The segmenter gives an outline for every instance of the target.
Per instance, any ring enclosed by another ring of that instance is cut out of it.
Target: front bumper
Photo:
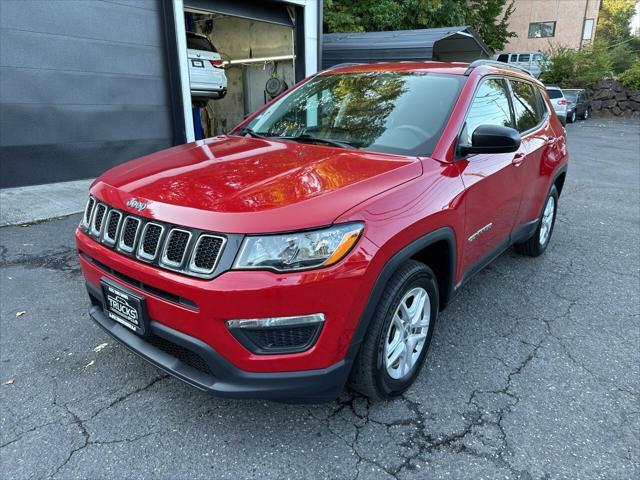
[[[238,398],[258,398],[300,403],[319,403],[335,399],[343,388],[349,373],[350,365],[345,359],[325,369],[292,372],[262,373],[247,372],[236,368],[207,344],[197,339],[154,321],[150,322],[150,334],[146,337],[141,337],[107,317],[104,313],[102,290],[89,283],[86,285],[93,303],[88,313],[94,321],[115,339],[144,359],[168,373],[201,390],[210,392],[221,397]]]
[[[344,385],[352,358],[346,353],[357,352],[352,339],[375,279],[370,270],[370,259],[376,248],[365,236],[342,262],[325,269],[287,274],[279,274],[263,271],[228,271],[212,279],[199,279],[160,269],[120,254],[102,245],[78,230],[76,234],[80,264],[92,302],[91,316],[101,326],[120,341],[152,363],[193,385],[223,396],[281,399],[292,401],[320,401],[335,397]],[[227,320],[302,315],[316,312],[324,313],[325,322],[314,345],[307,350],[296,353],[264,354],[252,353],[235,338],[226,326]],[[105,316],[103,312],[104,299],[100,283],[105,278],[122,285],[145,298],[152,336],[148,339],[128,331]],[[196,371],[178,355],[169,355],[158,348],[157,339],[163,339],[195,353],[200,359],[197,363],[206,367]]]

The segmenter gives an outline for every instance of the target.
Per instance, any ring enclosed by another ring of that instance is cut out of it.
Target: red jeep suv
[[[95,181],[76,237],[80,261],[91,302],[90,317],[111,335],[146,360],[195,387],[226,397],[262,398],[293,402],[318,402],[336,398],[347,383],[373,400],[390,398],[409,388],[423,365],[439,314],[472,275],[513,244],[523,255],[538,256],[548,247],[567,168],[566,136],[541,83],[522,71],[487,60],[470,64],[427,62],[339,66],[308,78],[261,109],[228,134],[171,148],[113,168]]]

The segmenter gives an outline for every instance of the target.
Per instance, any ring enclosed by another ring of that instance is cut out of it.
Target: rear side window
[[[512,127],[512,119],[508,92],[505,81],[501,79],[489,79],[480,84],[468,112],[466,122],[461,134],[460,143],[464,145],[471,145],[471,137],[476,128],[481,125],[496,125]]]
[[[519,57],[519,62],[529,62],[530,60],[530,54],[520,54]]]
[[[218,52],[208,39],[193,34],[187,33],[187,48],[189,49],[206,51],[213,52]]]
[[[517,62],[518,55],[516,54],[511,54],[510,58],[510,62]]]
[[[548,110],[546,102],[542,92],[542,88],[538,87],[535,90],[536,96],[538,101],[540,116],[542,119],[548,114]]]
[[[547,89],[547,93],[549,97],[549,98],[554,99],[563,98],[563,95],[561,91],[557,89]]]
[[[500,54],[497,58],[498,61],[508,63],[509,54]]]
[[[513,101],[516,124],[516,129],[520,132],[524,132],[533,128],[541,121],[542,117],[540,113],[540,106],[533,85],[525,82],[511,80],[513,96]]]

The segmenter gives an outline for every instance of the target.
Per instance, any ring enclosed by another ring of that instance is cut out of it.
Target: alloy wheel
[[[389,376],[396,380],[403,379],[411,374],[423,350],[429,329],[431,308],[429,296],[425,288],[417,287],[408,291],[402,298],[394,314],[386,335],[384,353],[385,368]]]
[[[539,241],[540,245],[544,246],[548,240],[552,229],[555,210],[555,199],[553,196],[549,196],[547,203],[544,210],[543,215],[541,222],[539,237]]]

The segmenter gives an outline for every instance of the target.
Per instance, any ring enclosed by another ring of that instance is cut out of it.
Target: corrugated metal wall
[[[92,177],[117,164],[172,145],[173,139],[166,50],[160,0],[0,0],[0,187],[34,184]]]

